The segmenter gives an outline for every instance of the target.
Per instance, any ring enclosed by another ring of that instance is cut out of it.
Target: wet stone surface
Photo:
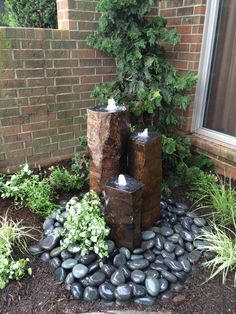
[[[98,256],[93,251],[82,257],[80,246],[76,244],[64,249],[60,247],[60,236],[57,232],[58,228],[64,229],[65,202],[61,208],[61,213],[57,210],[50,219],[45,220],[43,225],[44,237],[39,243],[32,245],[29,249],[32,255],[38,255],[44,261],[49,263],[54,270],[56,281],[65,283],[70,291],[73,298],[79,300],[94,301],[100,299],[104,302],[111,302],[115,301],[122,304],[132,299],[136,304],[147,306],[153,305],[158,297],[167,301],[184,288],[184,284],[188,277],[189,272],[197,270],[194,264],[199,261],[202,255],[206,256],[206,252],[201,251],[205,243],[195,238],[203,233],[203,229],[207,228],[205,219],[198,216],[194,213],[188,212],[188,206],[180,203],[176,204],[174,200],[161,197],[161,219],[151,228],[142,232],[139,247],[132,251],[125,247],[117,248],[113,240],[107,240],[109,256],[101,264]]]

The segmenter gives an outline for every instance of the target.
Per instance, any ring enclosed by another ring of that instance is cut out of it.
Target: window
[[[205,23],[204,37],[199,72],[200,77],[198,82],[193,123],[193,131],[236,146],[236,26],[236,0],[212,0],[207,2],[207,13]]]

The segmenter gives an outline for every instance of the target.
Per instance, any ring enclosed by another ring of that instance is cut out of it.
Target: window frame
[[[217,25],[217,20],[219,12],[220,6],[220,0],[208,0],[204,25],[203,38],[198,73],[198,82],[196,87],[196,91],[193,109],[193,115],[191,131],[194,133],[208,137],[211,139],[216,140],[228,145],[236,147],[236,137],[229,135],[216,131],[203,127],[203,123],[206,105],[207,96],[209,85],[210,74],[215,42]]]

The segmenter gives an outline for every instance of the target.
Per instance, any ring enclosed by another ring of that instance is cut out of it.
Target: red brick
[[[55,96],[51,95],[46,95],[48,96],[40,96],[30,97],[29,101],[30,103],[30,105],[34,105],[45,104],[54,103],[55,101]]]
[[[14,70],[10,70],[9,68],[9,70],[3,69],[0,70],[1,74],[1,78],[4,79],[13,79],[15,76]]]
[[[35,139],[44,137],[48,137],[53,136],[57,134],[57,129],[55,128],[48,128],[46,129],[34,131],[32,133],[32,137]]]
[[[78,66],[78,60],[70,60],[67,59],[63,60],[55,60],[53,63],[55,68],[73,68]]]
[[[83,92],[92,91],[92,89],[96,86],[93,84],[84,84],[86,85],[82,85],[74,86],[73,88],[74,92]]]
[[[57,95],[56,99],[58,103],[61,102],[74,101],[78,99],[79,99],[79,95],[74,93],[75,94],[63,94]]]
[[[177,11],[177,15],[179,16],[192,15],[194,10],[194,7],[181,7],[183,8],[178,8]]]
[[[26,85],[26,81],[24,80],[19,79],[15,79],[13,80],[0,80],[0,86],[7,89],[8,88],[18,88],[25,87]]]
[[[17,125],[21,125],[29,122],[29,117],[27,116],[21,116],[23,115],[19,116],[6,118],[2,118],[1,121],[2,127],[8,126],[13,125],[11,126]]]
[[[97,29],[98,22],[92,21],[94,22],[80,22],[79,20],[78,24],[78,28],[80,31],[87,30],[85,31],[89,30],[93,30],[92,31]]]
[[[202,35],[182,35],[181,38],[181,42],[186,43],[201,43],[202,41]]]
[[[181,18],[179,17],[176,17],[172,18],[168,18],[167,23],[168,26],[172,26],[181,25]]]
[[[116,73],[116,68],[114,67],[98,67],[100,68],[96,68],[96,74],[111,74]]]
[[[46,59],[69,59],[70,57],[70,51],[62,50],[47,50],[46,49],[45,54]]]
[[[160,11],[160,16],[167,17],[171,17],[176,16],[176,11],[177,13],[176,9],[163,9],[161,10]]]
[[[31,133],[19,133],[21,134],[16,134],[8,135],[4,136],[4,142],[7,143],[12,143],[20,141],[30,141],[31,139]]]
[[[70,85],[79,84],[80,82],[80,77],[59,77],[57,78],[56,79],[56,83],[57,87],[59,85]]]
[[[85,76],[81,77],[81,84],[90,83],[101,83],[102,81],[102,76],[98,76],[98,75],[96,76]]]
[[[72,76],[72,69],[67,68],[63,69],[58,69],[58,68],[56,69],[47,69],[46,72],[48,77],[53,77],[68,76]]]
[[[191,26],[181,25],[177,25],[176,28],[178,34],[191,34]]]
[[[95,58],[95,50],[74,50],[76,51],[72,51],[72,58],[82,58],[80,59],[84,58],[83,59],[91,58]]]
[[[45,114],[36,114],[31,116],[30,119],[31,123],[38,122],[48,121],[56,119],[56,113],[49,112]]]
[[[50,124],[50,128],[59,127],[70,125],[72,125],[73,121],[72,122],[72,118],[68,118],[70,119],[63,119],[50,121],[49,126]]]
[[[52,61],[44,60],[26,60],[25,63],[25,68],[27,69],[31,68],[32,69],[39,68],[50,67],[49,61],[52,65]]]
[[[29,79],[27,80],[28,84],[28,87],[34,87],[45,86],[45,87],[49,86],[54,85],[54,79],[52,78],[31,78],[33,79]]]
[[[71,93],[72,91],[72,86],[54,86],[52,87],[48,87],[48,92],[49,96],[51,94],[60,94]]]
[[[73,75],[79,76],[84,75],[95,75],[95,68],[89,67],[90,68],[77,67],[79,68],[74,68],[73,71]]]
[[[183,43],[179,44],[175,46],[174,47],[174,51],[179,51],[177,52],[185,51],[189,51],[190,49],[190,45],[188,44],[181,44]]]
[[[33,123],[23,125],[22,128],[23,132],[35,131],[37,130],[46,129],[48,127],[48,123],[46,122],[38,122],[40,123],[35,123],[31,124]]]
[[[200,52],[201,50],[201,44],[191,44],[190,47],[190,51],[193,52]]]
[[[194,14],[199,15],[197,14],[201,14],[204,15],[206,11],[206,7],[207,6],[204,5],[200,6],[194,7]]]
[[[18,78],[28,78],[39,77],[43,77],[44,75],[44,70],[42,69],[34,69],[28,70],[29,69],[25,70],[16,70],[17,79]]]
[[[31,88],[19,89],[19,91],[18,92],[20,97],[37,96],[41,96],[46,94],[46,87],[44,88]]]
[[[39,50],[15,50],[14,53],[14,58],[17,59],[40,59],[44,58],[43,51]]]
[[[32,156],[33,152],[32,148],[30,147],[22,149],[18,150],[15,150],[7,153],[7,159],[14,159],[18,160],[22,157],[23,158],[27,156]]]
[[[178,53],[178,59],[184,60],[197,61],[199,60],[200,56],[198,53]]]

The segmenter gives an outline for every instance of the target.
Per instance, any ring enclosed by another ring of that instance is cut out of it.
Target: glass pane
[[[216,39],[212,64],[206,110],[203,126],[210,129],[233,136],[236,136],[236,0],[222,0],[219,15]]]

